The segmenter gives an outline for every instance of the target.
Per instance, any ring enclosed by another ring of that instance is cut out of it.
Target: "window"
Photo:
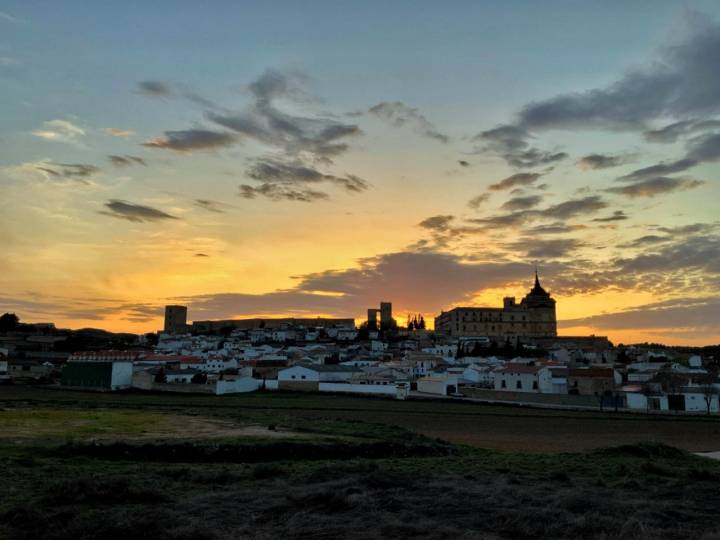
[[[538,385],[537,381],[533,381],[533,386],[531,387],[535,390],[539,389],[538,388]]]
[[[506,381],[503,379],[501,382],[501,388],[506,388]]]
[[[296,379],[296,376],[294,375],[291,376],[292,379]]]
[[[303,379],[306,379],[306,377],[307,376],[303,375],[302,374],[301,379],[305,380]]]

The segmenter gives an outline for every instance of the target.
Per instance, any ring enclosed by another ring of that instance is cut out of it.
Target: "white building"
[[[351,379],[354,374],[362,372],[361,369],[351,366],[329,365],[316,365],[298,364],[294,366],[278,371],[278,382],[299,382],[303,381],[310,382],[332,382],[347,381]]]
[[[438,344],[431,347],[425,347],[420,350],[425,353],[430,354],[441,357],[446,361],[453,361],[457,354],[457,344]]]
[[[495,390],[521,392],[552,393],[553,384],[551,371],[546,366],[530,365],[518,363],[509,363],[495,372],[495,378],[494,382]]]
[[[439,395],[443,396],[448,395],[457,394],[459,386],[460,378],[457,376],[445,373],[441,374],[434,374],[419,378],[417,381],[417,391],[421,393]]]

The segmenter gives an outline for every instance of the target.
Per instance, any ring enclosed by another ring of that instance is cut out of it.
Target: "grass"
[[[94,408],[136,410],[208,417],[244,425],[275,425],[309,434],[352,438],[359,437],[382,439],[405,437],[410,432],[455,443],[485,448],[527,452],[559,452],[592,450],[596,448],[636,443],[660,443],[692,451],[712,451],[720,449],[720,417],[684,417],[646,416],[628,413],[559,411],[513,407],[494,406],[444,401],[396,401],[387,399],[309,394],[294,394],[274,392],[224,396],[171,395],[163,394],[100,394],[19,387],[0,390],[0,406],[11,407],[22,406],[83,409]]]
[[[95,539],[158,538],[162,540],[253,538],[522,538],[677,538],[720,539],[717,517],[720,463],[693,455],[687,450],[720,449],[716,418],[661,418],[593,413],[575,413],[470,405],[447,402],[409,402],[315,395],[269,394],[218,397],[129,394],[94,394],[26,388],[0,390],[0,466],[4,472],[0,496],[0,538]],[[221,427],[265,426],[251,435],[212,437],[172,431],[208,419]],[[301,435],[287,440],[272,437],[288,429]],[[456,445],[436,440],[437,433],[445,433]],[[38,432],[38,436],[16,436],[23,431]],[[667,445],[687,436],[683,444]]]
[[[140,412],[136,411],[34,408],[10,408],[0,411],[0,439],[21,440],[51,440],[80,438],[111,434],[124,436],[161,431],[170,427],[172,423],[167,416],[159,413]]]

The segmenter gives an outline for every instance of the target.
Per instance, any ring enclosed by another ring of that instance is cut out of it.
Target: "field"
[[[437,401],[397,401],[356,397],[276,393],[216,397],[208,396],[144,394],[97,394],[22,387],[0,387],[0,463],[4,470],[0,504],[0,538],[104,538],[214,539],[237,538],[368,538],[379,537],[408,538],[687,538],[720,539],[717,511],[719,501],[720,463],[688,453],[720,450],[720,418],[675,418],[592,412],[553,411]]]

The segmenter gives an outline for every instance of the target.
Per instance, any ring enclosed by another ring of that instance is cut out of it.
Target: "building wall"
[[[132,386],[133,368],[133,362],[112,362],[111,389],[114,390],[129,388]]]
[[[454,337],[486,336],[498,342],[508,340],[515,341],[536,336],[557,336],[557,330],[555,308],[534,308],[523,305],[514,304],[501,308],[489,308],[459,307],[443,313],[435,319],[435,328],[438,333]]]
[[[187,306],[166,306],[165,310],[164,333],[177,334],[186,332],[187,328]]]
[[[248,377],[244,377],[232,381],[220,380],[216,381],[215,392],[218,395],[233,393],[244,393],[256,391],[263,385],[261,380]]]
[[[204,321],[193,321],[192,326],[192,330],[199,333],[216,331],[227,328],[246,330],[263,328],[269,330],[286,326],[289,327],[297,327],[302,326],[306,328],[319,327],[325,328],[334,327],[355,328],[355,324],[354,319],[348,318],[289,318],[267,319],[257,318],[253,319],[214,320]]]
[[[354,393],[361,394],[386,395],[396,396],[397,392],[397,388],[396,384],[381,385],[379,384],[359,384],[343,383],[321,382],[318,387],[319,391],[324,392]]]
[[[577,393],[581,395],[591,395],[602,394],[608,391],[613,391],[615,388],[615,381],[613,377],[586,377],[568,376],[568,392]]]
[[[530,403],[542,405],[557,405],[587,407],[598,407],[598,400],[593,396],[585,396],[561,394],[547,394],[527,392],[509,391],[500,391],[478,388],[470,386],[462,386],[461,391],[465,396],[478,399],[490,401],[509,401],[521,403]]]
[[[315,381],[296,381],[278,380],[278,390],[304,391],[315,392],[319,391],[319,382]]]
[[[535,373],[518,373],[500,372],[495,374],[495,390],[501,391],[524,392],[540,392],[537,374]],[[503,381],[505,384],[503,387]]]
[[[112,386],[113,365],[112,362],[69,362],[63,368],[61,374],[61,385],[67,386],[102,389],[110,390]]]
[[[278,372],[278,379],[280,382],[287,381],[289,382],[294,381],[307,381],[320,382],[320,373],[306,368],[302,366],[294,366]]]

